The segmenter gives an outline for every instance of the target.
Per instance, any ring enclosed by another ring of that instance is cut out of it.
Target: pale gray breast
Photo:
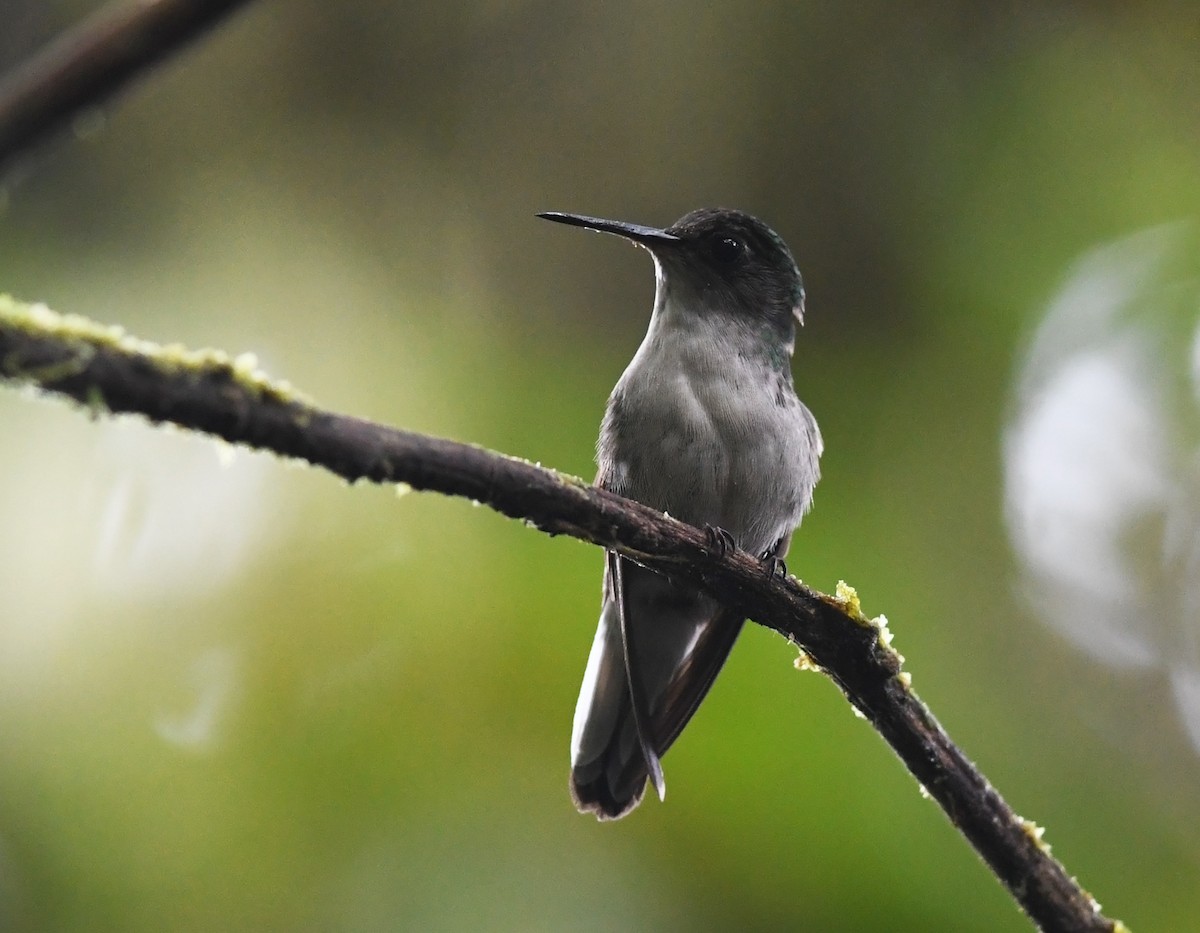
[[[709,523],[729,530],[741,548],[760,554],[796,527],[808,506],[817,477],[821,442],[815,420],[795,395],[789,382],[762,363],[739,360],[714,352],[711,343],[699,353],[688,353],[687,341],[642,346],[610,397],[597,449],[602,484],[699,527]]]

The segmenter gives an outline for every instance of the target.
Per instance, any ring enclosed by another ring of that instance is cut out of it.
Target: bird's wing
[[[630,710],[647,772],[661,800],[665,798],[665,785],[659,753],[655,750],[651,698],[647,688],[655,685],[645,683],[642,671],[639,640],[635,638],[625,578],[627,561],[610,550],[606,555],[606,569],[611,597],[615,602],[630,702]]]
[[[729,654],[743,625],[742,615],[700,592],[676,585],[664,577],[626,562],[625,576],[627,610],[626,651],[630,659],[631,677],[640,683],[645,693],[650,743],[660,757],[671,746],[706,695]]]
[[[641,800],[647,776],[653,776],[660,798],[664,792],[659,761],[697,709],[727,657],[742,626],[742,618],[702,593],[678,585],[625,559],[610,555],[606,573],[604,605],[576,710],[572,749],[572,793],[579,808],[610,820],[625,814]]]

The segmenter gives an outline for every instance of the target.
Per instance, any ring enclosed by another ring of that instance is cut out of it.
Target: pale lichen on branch
[[[6,294],[0,294],[0,316],[8,327],[24,332],[32,339],[53,338],[63,351],[48,362],[13,350],[0,361],[0,372],[9,379],[23,379],[35,384],[51,386],[69,376],[84,372],[97,351],[106,348],[138,359],[167,373],[177,374],[190,372],[199,377],[216,375],[240,384],[247,392],[282,403],[312,404],[285,381],[271,380],[258,366],[257,357],[250,352],[234,356],[217,349],[191,350],[180,344],[162,345],[130,335],[120,325],[105,325],[80,315],[59,313],[40,303],[23,303]]]

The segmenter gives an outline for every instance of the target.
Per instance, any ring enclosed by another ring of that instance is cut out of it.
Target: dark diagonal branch
[[[707,534],[646,507],[567,476],[478,447],[407,432],[322,410],[253,370],[252,360],[233,360],[219,352],[187,353],[134,341],[117,330],[0,298],[0,378],[66,396],[95,413],[133,413],[310,463],[347,479],[400,484],[475,500],[551,534],[566,534],[618,552],[649,568],[694,584],[797,644],[810,664],[826,673],[880,733],[1034,921],[1048,931],[1112,931],[1124,928],[1106,917],[1049,853],[1037,826],[1018,817],[953,742],[913,692],[882,620],[865,619],[849,587],[831,599],[793,580],[768,579],[757,560],[741,551],[718,557],[706,548]]]
[[[205,31],[248,0],[132,0],[108,5],[74,29],[61,36],[0,82],[0,170],[8,166],[15,154],[25,150],[65,126],[83,109],[106,101],[138,73],[153,66]]]

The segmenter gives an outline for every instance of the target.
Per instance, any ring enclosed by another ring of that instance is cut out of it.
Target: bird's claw
[[[722,558],[736,549],[737,545],[731,533],[727,530],[718,526],[706,524],[704,530],[707,536],[709,549],[716,552],[717,558]]]
[[[778,579],[783,580],[787,578],[787,568],[784,560],[772,554],[763,557],[763,563],[766,575],[769,580]]]

